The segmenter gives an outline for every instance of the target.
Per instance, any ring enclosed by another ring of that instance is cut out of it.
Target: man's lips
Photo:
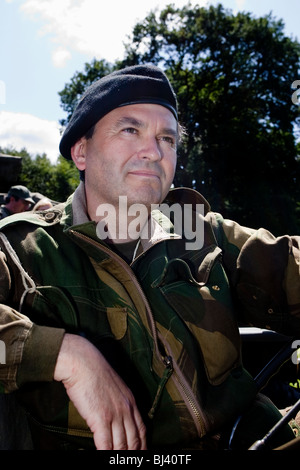
[[[147,170],[132,170],[134,171],[129,171],[128,174],[131,175],[142,177],[155,178],[160,178],[160,174],[156,172]]]

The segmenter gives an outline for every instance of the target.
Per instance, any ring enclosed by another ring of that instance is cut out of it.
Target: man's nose
[[[144,138],[138,153],[139,158],[143,159],[147,159],[153,161],[161,160],[162,158],[162,151],[159,145],[159,144],[158,140],[154,137]]]

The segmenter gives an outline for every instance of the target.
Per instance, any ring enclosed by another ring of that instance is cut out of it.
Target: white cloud
[[[86,55],[87,59],[96,58],[103,58],[109,61],[114,61],[123,57],[124,49],[123,44],[137,22],[143,20],[150,11],[157,7],[161,9],[171,2],[167,0],[149,0],[145,3],[134,0],[110,0],[104,4],[99,0],[24,0],[21,6],[22,12],[26,15],[42,24],[38,34],[50,36],[52,42],[59,45],[65,52],[64,60],[58,60],[55,54],[54,66],[62,66],[70,56],[65,53],[75,51]],[[187,4],[186,0],[175,0],[176,6],[181,7]],[[190,4],[207,4],[204,0],[192,0]]]
[[[66,64],[69,59],[71,59],[71,54],[67,49],[60,47],[56,49],[55,49],[52,54],[52,62],[55,68],[63,68]]]
[[[24,148],[32,155],[41,154],[45,153],[50,160],[55,163],[59,154],[60,128],[58,123],[54,121],[49,121],[41,119],[29,114],[0,111],[0,147],[11,147],[20,150]]]
[[[116,38],[124,38],[131,28],[131,24],[138,18],[135,15],[138,9],[139,4],[134,0],[127,0],[127,2],[121,2],[112,0],[107,2],[105,6],[98,0],[26,0],[21,8],[24,13],[33,18],[43,21],[43,25],[38,32],[42,35],[46,35],[50,36],[53,42],[58,44],[69,51],[74,50],[84,54],[90,57],[105,58],[108,60],[113,60],[123,54],[123,49],[122,40]],[[139,11],[143,11],[146,7],[142,7]],[[109,58],[107,53],[109,49]]]
[[[50,37],[52,42],[69,51],[73,50],[85,54],[89,57],[106,58],[108,61],[114,59],[123,54],[123,48],[122,41],[115,39],[121,37],[125,38],[130,29],[130,25],[134,16],[131,12],[136,10],[136,1],[119,2],[113,1],[106,2],[105,6],[97,0],[27,0],[21,5],[21,10],[28,16],[41,22],[42,19],[42,26],[39,30],[40,35],[46,35]],[[110,52],[110,57],[106,57],[108,48]],[[131,15],[132,19],[128,20]]]
[[[242,10],[245,6],[246,2],[246,0],[236,0],[236,5],[238,10]]]

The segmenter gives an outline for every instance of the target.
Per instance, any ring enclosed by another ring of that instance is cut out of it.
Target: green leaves
[[[103,60],[85,64],[85,70],[81,73],[77,72],[60,94],[63,109],[67,112],[67,122],[83,90],[96,79],[116,68],[134,64],[152,62],[163,68],[170,79],[178,96],[180,121],[187,130],[187,135],[179,151],[178,170],[175,180],[175,185],[192,187],[201,191],[210,202],[213,209],[244,224],[258,227],[262,225],[277,234],[300,231],[300,221],[296,205],[300,198],[300,169],[297,157],[299,153],[295,137],[299,124],[299,107],[292,102],[292,84],[299,77],[300,59],[300,46],[298,42],[285,36],[283,22],[268,15],[262,18],[255,18],[249,13],[240,13],[236,15],[220,6],[206,8],[188,5],[180,9],[171,4],[162,10],[153,11],[142,21],[136,24],[126,45],[124,60],[112,65]]]
[[[299,109],[291,103],[291,86],[298,73],[300,48],[297,42],[284,36],[284,23],[269,16],[255,19],[248,13],[240,13],[235,16],[220,5],[216,7],[203,8],[187,6],[179,10],[169,6],[158,15],[151,14],[135,28],[131,45],[127,52],[146,50],[138,56],[140,62],[151,60],[165,69],[177,92],[181,119],[189,134],[180,152],[180,173],[176,180],[177,184],[192,186],[201,191],[213,204],[213,209],[221,212],[226,216],[237,219],[242,223],[258,226],[262,223],[273,231],[280,233],[300,228],[292,202],[299,198],[299,167],[296,163],[297,151],[293,130],[293,124],[299,114]],[[290,202],[288,204],[272,204],[277,200]]]
[[[75,190],[79,182],[79,173],[73,162],[67,160],[60,156],[58,160],[57,164],[52,164],[45,154],[35,156],[34,158],[24,149],[21,151],[17,151],[12,148],[7,149],[0,149],[2,153],[18,156],[22,156],[22,169],[18,179],[18,184],[23,184],[28,187],[31,192],[37,192],[42,194],[52,200],[59,202],[65,201],[70,194]]]
[[[62,108],[67,114],[66,119],[60,120],[60,125],[65,126],[69,120],[75,108],[84,92],[87,87],[97,80],[104,76],[113,71],[113,66],[104,60],[97,61],[99,60],[94,59],[90,64],[86,63],[84,67],[84,72],[76,72],[72,78],[69,84],[66,84],[64,89],[57,94],[59,94]]]

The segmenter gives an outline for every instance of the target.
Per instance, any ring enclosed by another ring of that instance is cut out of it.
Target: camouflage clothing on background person
[[[0,220],[10,215],[12,215],[10,211],[3,205],[1,206],[0,207]]]
[[[211,212],[208,203],[196,191],[181,189],[172,190],[168,196],[168,203],[204,203],[204,246],[198,250],[186,250],[186,239],[173,235],[171,222],[162,214],[153,211],[154,234],[150,240],[141,240],[141,247],[132,263],[128,264],[106,243],[98,239],[96,223],[87,220],[83,182],[66,203],[39,214],[21,214],[1,222],[1,316],[0,337],[7,345],[7,361],[0,366],[0,378],[5,392],[15,392],[28,412],[36,448],[94,448],[92,434],[70,401],[62,384],[53,380],[54,367],[64,333],[68,332],[84,336],[97,346],[132,390],[147,427],[148,448],[218,448],[219,434],[241,414],[247,411],[249,419],[240,441],[241,448],[246,448],[267,432],[281,415],[268,400],[256,399],[257,390],[254,381],[242,366],[239,334],[237,324],[238,319],[265,328],[271,328],[285,334],[300,334],[300,313],[299,238],[286,236],[275,239],[268,231],[248,229]],[[294,436],[287,431],[277,445],[283,443]]]
[[[0,219],[1,219],[13,214],[18,213],[29,210],[30,206],[34,204],[34,200],[32,199],[31,194],[27,187],[21,185],[11,186],[5,198],[5,204],[0,207]]]

